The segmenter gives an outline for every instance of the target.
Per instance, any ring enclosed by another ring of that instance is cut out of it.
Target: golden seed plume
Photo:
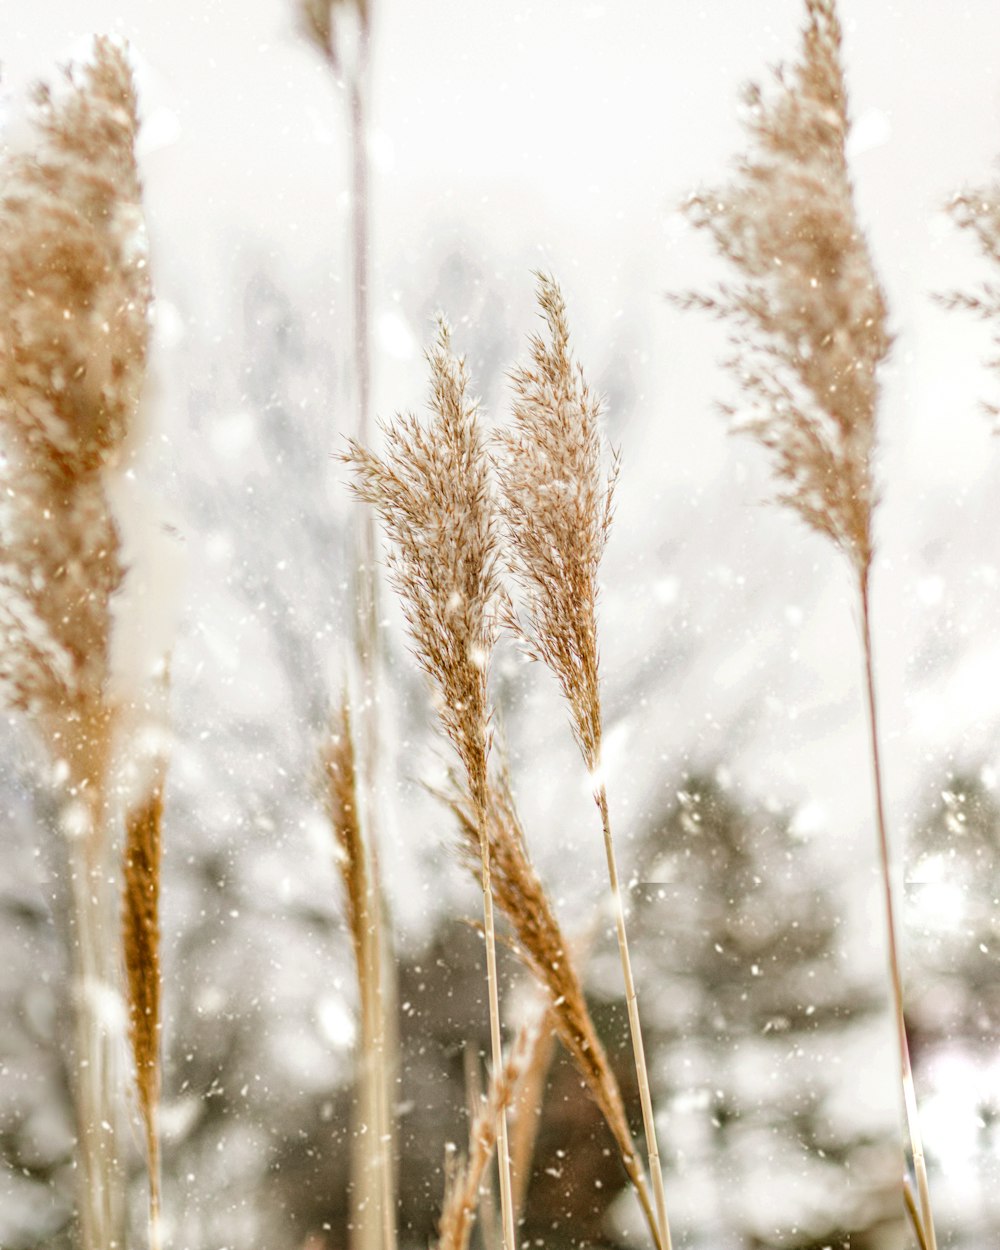
[[[490,463],[477,418],[477,403],[468,397],[465,362],[452,353],[448,326],[441,320],[436,345],[428,356],[431,372],[430,422],[426,425],[411,414],[384,427],[385,453],[380,458],[352,440],[344,458],[354,471],[354,494],[377,510],[390,540],[389,573],[407,621],[416,657],[432,684],[439,722],[460,759],[476,815],[480,853],[492,1059],[495,1072],[503,1063],[494,931],[489,840],[486,825],[491,712],[488,695],[488,673],[497,632],[496,613],[500,591],[500,543],[492,493]],[[497,1135],[504,1250],[515,1250],[505,1106],[498,1110]]]
[[[727,362],[744,393],[741,406],[723,406],[737,430],[751,435],[772,453],[780,499],[846,553],[858,571],[871,565],[872,517],[877,498],[871,463],[876,437],[878,370],[891,348],[886,300],[859,222],[846,156],[849,119],[841,53],[841,31],[833,0],[808,0],[801,58],[789,69],[779,70],[770,92],[754,84],[746,88],[747,127],[753,147],[727,185],[692,196],[684,210],[694,225],[708,232],[718,253],[728,262],[738,279],[709,295],[689,294],[676,299],[682,306],[700,308],[729,322],[733,354]]]
[[[354,494],[376,508],[393,547],[388,558],[390,580],[401,601],[418,661],[434,687],[437,714],[476,791],[485,794],[490,712],[487,689],[488,670],[496,638],[496,607],[501,587],[499,572],[500,546],[492,496],[489,462],[477,418],[477,403],[468,397],[465,363],[452,353],[449,328],[441,321],[435,348],[427,355],[432,374],[431,423],[426,426],[410,413],[383,427],[386,452],[380,457],[351,440],[345,459],[354,471]]]
[[[92,783],[106,763],[109,710],[104,701],[110,656],[111,600],[123,577],[119,537],[104,488],[102,470],[115,462],[137,409],[145,372],[150,297],[134,146],[138,125],[134,88],[125,54],[108,39],[97,39],[91,64],[68,74],[68,88],[57,95],[39,87],[36,98],[37,149],[6,159],[0,205],[0,485],[4,487],[0,504],[0,682],[9,701],[32,715],[59,758],[67,759],[74,783]]]
[[[59,91],[38,87],[34,100],[32,149],[6,153],[0,173],[0,697],[29,715],[58,771],[78,834],[66,849],[73,903],[73,973],[78,992],[75,1017],[80,1240],[85,1250],[124,1243],[125,1178],[119,1136],[122,1100],[120,1038],[90,989],[99,984],[116,993],[121,977],[109,843],[109,772],[116,712],[108,694],[112,628],[111,600],[124,578],[120,539],[105,487],[105,474],[119,464],[144,386],[151,297],[135,151],[138,122],[135,90],[125,50],[109,39],[98,38],[89,63],[69,70]],[[156,994],[151,980],[135,985],[141,1014],[134,1019],[147,1109],[155,1099]],[[137,888],[133,956],[146,964],[154,958],[143,914],[153,903],[145,886]],[[150,808],[131,831],[136,838],[155,839],[158,814]]]
[[[550,276],[538,274],[538,303],[548,330],[548,339],[532,337],[530,363],[513,372],[513,427],[498,434],[497,470],[501,489],[500,505],[507,533],[510,570],[524,597],[527,621],[507,610],[507,623],[520,636],[532,658],[542,659],[556,675],[570,708],[574,730],[589,769],[596,768],[600,752],[601,730],[596,613],[599,568],[610,524],[617,463],[608,477],[601,468],[600,403],[590,392],[581,370],[571,355],[565,305],[559,287]]]
[[[348,702],[345,696],[338,711],[333,715],[329,732],[320,749],[323,800],[336,842],[338,870],[342,881],[348,932],[352,941],[359,977],[362,981],[369,971],[370,899],[366,849],[362,835],[359,817],[355,755]]]
[[[127,812],[123,866],[124,881],[122,931],[128,1013],[128,1033],[135,1069],[138,1100],[145,1132],[149,1170],[151,1227],[158,1231],[160,1199],[158,1114],[161,1078],[160,1049],[161,1011],[160,927],[159,910],[162,848],[163,780],[162,769],[142,800]]]

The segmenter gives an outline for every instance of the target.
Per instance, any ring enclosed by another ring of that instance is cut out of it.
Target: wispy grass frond
[[[729,323],[733,353],[728,363],[742,390],[740,405],[725,407],[736,430],[752,435],[771,452],[782,501],[849,555],[858,569],[869,566],[872,549],[872,514],[878,496],[871,469],[878,397],[877,371],[892,346],[885,297],[858,219],[845,148],[850,125],[841,56],[841,29],[832,0],[808,0],[801,58],[791,67],[779,70],[769,90],[753,84],[746,89],[746,125],[752,148],[728,184],[693,195],[684,208],[691,222],[709,233],[719,254],[729,261],[738,280],[710,294],[690,294],[677,302],[711,312]]]
[[[497,468],[501,486],[501,508],[509,537],[510,569],[525,600],[526,620],[509,613],[508,621],[534,657],[543,660],[557,677],[570,709],[575,732],[589,769],[597,768],[601,740],[596,613],[599,568],[611,518],[616,465],[607,476],[602,467],[599,400],[590,392],[582,371],[572,357],[565,304],[559,288],[550,275],[538,275],[538,304],[549,335],[531,337],[531,362],[513,372],[513,423],[499,434]]]
[[[713,294],[684,296],[677,302],[714,313],[729,323],[734,353],[729,363],[742,389],[747,415],[727,406],[736,428],[750,434],[772,453],[780,499],[847,556],[857,580],[877,839],[887,937],[889,983],[898,1043],[903,1104],[920,1201],[914,1225],[922,1246],[937,1248],[908,1047],[896,931],[877,715],[871,619],[870,579],[873,557],[873,518],[877,500],[872,464],[877,434],[878,370],[891,348],[886,300],[858,219],[846,156],[849,122],[839,22],[834,0],[807,0],[801,57],[789,70],[779,70],[770,93],[752,85],[745,94],[751,150],[728,185],[693,197],[686,207],[693,224],[708,231],[720,256],[728,261],[738,280]]]
[[[663,1250],[670,1250],[671,1244],[655,1124],[608,805],[607,790],[601,767],[602,718],[597,627],[598,575],[612,517],[617,461],[606,475],[601,466],[600,409],[570,351],[568,322],[561,292],[551,276],[538,275],[538,300],[549,338],[532,337],[530,363],[513,373],[513,427],[499,436],[498,470],[509,567],[525,600],[527,621],[509,604],[506,621],[534,657],[543,660],[557,678],[568,705],[576,739],[589,772],[601,821],[653,1190],[656,1203],[656,1241]]]
[[[432,379],[430,426],[410,413],[383,427],[385,453],[379,457],[352,440],[346,459],[354,471],[353,491],[377,510],[393,547],[388,558],[391,583],[399,596],[412,638],[417,660],[430,679],[436,696],[435,709],[445,732],[457,752],[479,802],[485,799],[490,710],[487,689],[488,670],[497,634],[497,604],[500,591],[500,545],[484,438],[477,419],[477,403],[468,397],[465,364],[453,355],[448,327],[441,322],[435,347],[428,356]]]
[[[347,15],[356,19],[363,33],[367,34],[370,27],[371,13],[370,0],[296,0],[297,15],[302,32],[308,40],[325,59],[339,76],[342,71],[345,50],[343,46],[344,36],[338,29],[339,20]]]
[[[83,1250],[124,1244],[124,1177],[118,1130],[123,1102],[121,1039],[101,1003],[121,991],[112,866],[108,852],[108,792],[115,710],[108,693],[112,627],[111,601],[124,576],[119,534],[105,487],[105,473],[119,463],[145,381],[150,293],[134,145],[139,126],[135,92],[126,54],[115,42],[98,38],[89,65],[69,71],[58,92],[40,87],[35,96],[33,147],[5,157],[0,178],[0,691],[32,720],[64,785],[73,907],[77,1072],[75,1092],[80,1141],[80,1218]]]
[[[360,499],[376,508],[390,540],[389,572],[409,627],[416,659],[430,680],[439,722],[460,759],[475,812],[480,854],[493,1068],[498,1073],[503,1063],[496,963],[488,818],[488,761],[491,737],[488,674],[497,634],[497,604],[500,594],[500,538],[493,499],[490,464],[477,416],[477,403],[468,396],[465,363],[452,352],[448,326],[441,320],[435,347],[427,356],[431,371],[430,423],[426,424],[409,414],[384,427],[385,454],[378,456],[352,440],[345,458],[354,473],[353,489]],[[497,1135],[505,1250],[515,1249],[505,1109],[500,1108]]]
[[[110,602],[123,577],[119,538],[100,474],[117,458],[137,408],[145,373],[150,292],[142,229],[139,183],[133,148],[138,122],[132,77],[122,50],[108,40],[97,40],[92,64],[70,74],[63,91],[36,90],[36,148],[6,160],[0,197],[0,437],[2,441],[0,545],[0,681],[10,702],[33,715],[58,758],[65,759],[77,784],[87,784],[105,765],[108,709],[104,700],[110,660]]]
[[[1000,373],[1000,253],[1000,180],[982,186],[956,195],[948,206],[948,211],[959,228],[971,232],[980,253],[990,266],[995,279],[982,282],[975,292],[951,291],[937,298],[947,307],[972,313],[991,325],[994,353],[987,362],[991,370]],[[1000,432],[1000,405],[984,402],[983,406],[994,422],[994,432]]]
[[[367,948],[370,932],[370,892],[366,851],[360,825],[355,755],[349,707],[346,696],[331,720],[330,730],[320,747],[320,761],[323,801],[335,841],[337,868],[341,879],[348,933],[353,947],[359,978],[363,980],[367,972]]]

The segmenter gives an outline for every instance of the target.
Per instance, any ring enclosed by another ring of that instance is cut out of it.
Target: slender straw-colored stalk
[[[493,903],[493,896],[485,785],[485,759],[484,755],[483,783],[473,801],[477,819],[477,831],[480,845],[488,992],[492,1059],[494,1072],[501,1072],[503,1068]],[[507,1118],[507,1099],[497,1107],[497,1148],[499,1171],[502,1230],[505,1250],[515,1250],[516,1246]]]
[[[463,1062],[467,1108],[470,1118],[473,1125],[480,1112],[484,1097],[480,1065],[480,1053],[478,1047],[466,1044],[463,1050]],[[478,1214],[484,1250],[498,1250],[498,1239],[499,1229],[496,1217],[496,1207],[492,1185],[479,1184],[478,1193]],[[459,1161],[450,1156],[452,1166],[446,1178],[445,1189],[446,1198],[453,1190],[459,1174],[454,1164]]]
[[[626,1000],[648,1157],[649,1168],[656,1206],[658,1223],[664,1250],[671,1250],[671,1238],[667,1216],[662,1173],[637,997],[628,945],[624,911],[611,828],[606,788],[602,781],[594,795],[600,813],[619,952],[626,995]]]
[[[938,1250],[912,1070],[905,1021],[902,982],[898,949],[890,855],[883,792],[880,738],[878,724],[870,608],[870,567],[865,567],[859,578],[859,591],[866,688],[866,704],[873,774],[876,824],[887,940],[888,970],[900,1068],[904,1118],[910,1143],[919,1200],[919,1224],[914,1218],[916,1213],[912,1209],[912,1196],[909,1211],[922,1246],[927,1250]]]
[[[364,1019],[368,1020],[370,1054],[362,1067],[360,1100],[371,1131],[355,1138],[363,1181],[352,1186],[356,1250],[379,1250],[396,1250],[396,1170],[391,1092],[396,1052],[394,970],[378,856],[380,774],[378,589],[375,528],[371,512],[358,507],[351,527],[352,639],[360,785],[358,821],[364,837],[372,904],[367,913],[369,937],[365,944],[366,985]],[[335,80],[345,89],[348,98],[351,204],[352,344],[355,411],[354,437],[364,445],[370,438],[372,357],[369,306],[370,270],[370,210],[368,143],[368,94],[371,63],[371,14],[369,0],[297,0],[305,34],[322,55]],[[354,22],[355,45],[349,61],[337,41],[338,22]]]
[[[337,862],[342,881],[348,930],[354,951],[360,1008],[361,1029],[357,1052],[359,1124],[355,1128],[359,1136],[370,1137],[384,1116],[385,1065],[384,1038],[381,1021],[379,925],[374,920],[380,903],[373,885],[368,848],[361,828],[360,795],[348,697],[344,695],[339,711],[332,716],[330,731],[320,750],[323,796],[337,851]],[[352,1194],[355,1207],[372,1202],[372,1178],[378,1182],[375,1198],[382,1207],[382,1220],[372,1229],[370,1219],[365,1228],[386,1237],[385,1220],[392,1216],[391,1189],[386,1188],[391,1171],[386,1155],[386,1140],[351,1151]]]
[[[355,496],[376,508],[391,541],[389,563],[392,582],[402,604],[418,660],[436,691],[438,720],[462,762],[472,802],[480,851],[493,1071],[501,1071],[502,1056],[488,829],[488,762],[491,736],[488,673],[497,630],[496,611],[500,590],[498,528],[494,510],[489,462],[477,417],[477,402],[468,397],[465,362],[452,353],[449,328],[441,321],[437,345],[428,355],[432,379],[429,426],[409,414],[384,427],[385,455],[379,456],[352,439],[344,458],[353,468]],[[499,1109],[497,1130],[504,1245],[514,1250],[505,1109]]]
[[[740,281],[721,285],[714,294],[682,296],[680,305],[705,310],[730,323],[733,352],[727,363],[738,376],[743,399],[739,408],[725,405],[736,429],[757,439],[772,454],[780,500],[841,551],[858,580],[875,802],[875,819],[887,930],[890,994],[899,1050],[904,1119],[917,1179],[919,1210],[904,1184],[905,1204],[924,1250],[937,1249],[905,1027],[882,782],[872,649],[869,585],[874,550],[873,519],[878,497],[874,474],[880,368],[892,348],[886,299],[858,218],[847,157],[850,123],[842,51],[842,33],[835,0],[807,0],[801,56],[793,66],[779,71],[769,93],[754,84],[746,92],[752,149],[729,184],[692,197],[685,208],[695,225],[707,232]]]
[[[77,1069],[74,1082],[78,1128],[81,1178],[79,1212],[81,1243],[85,1250],[104,1250],[125,1245],[124,1167],[121,1153],[123,1068],[122,1030],[112,1020],[120,1009],[118,990],[120,972],[114,920],[115,902],[107,833],[107,809],[102,794],[94,790],[87,804],[90,826],[84,835],[71,839],[69,857],[73,905],[72,964],[76,1004],[75,1025]]]
[[[532,657],[544,661],[560,682],[582,758],[593,779],[601,777],[602,707],[600,687],[597,611],[599,569],[612,518],[617,462],[608,475],[601,470],[600,408],[570,350],[570,335],[565,305],[559,287],[551,276],[538,274],[538,301],[549,335],[532,337],[530,363],[513,372],[513,426],[497,436],[501,451],[497,463],[511,572],[525,599],[527,622],[510,605],[506,620]],[[649,1082],[604,781],[595,779],[594,798],[600,813],[641,1104],[660,1247],[672,1250]]]

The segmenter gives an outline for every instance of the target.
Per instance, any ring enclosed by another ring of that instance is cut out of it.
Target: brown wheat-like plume
[[[605,478],[601,465],[600,403],[590,392],[582,371],[571,356],[565,304],[558,286],[549,275],[539,274],[537,299],[549,332],[548,342],[539,335],[531,338],[531,363],[513,372],[513,427],[498,434],[502,514],[511,539],[508,549],[511,571],[524,597],[528,620],[509,619],[531,655],[546,662],[558,679],[571,712],[574,729],[589,769],[595,769],[599,760],[601,735],[596,614],[599,566],[608,537],[616,472]]]
[[[407,621],[416,659],[431,682],[438,719],[461,762],[476,815],[480,850],[493,1068],[500,1071],[502,1058],[487,817],[491,710],[488,693],[488,674],[497,632],[496,607],[500,594],[500,536],[494,507],[490,463],[477,416],[478,404],[467,396],[468,380],[463,360],[453,355],[448,327],[441,320],[436,344],[428,357],[431,370],[430,423],[425,425],[414,415],[401,416],[383,429],[385,452],[379,457],[352,440],[345,458],[354,471],[353,491],[377,510],[390,540],[389,574]],[[506,1250],[515,1250],[505,1110],[500,1111],[498,1129],[501,1207]]]
[[[708,311],[729,323],[733,353],[728,363],[740,385],[745,405],[725,408],[738,430],[754,437],[771,452],[783,502],[845,552],[858,570],[869,568],[872,554],[872,515],[878,497],[872,472],[878,398],[878,369],[891,348],[886,300],[857,216],[845,147],[850,127],[841,55],[841,29],[832,0],[808,0],[802,56],[791,69],[778,71],[772,93],[753,83],[745,89],[746,123],[753,149],[727,185],[692,196],[684,208],[694,225],[709,232],[717,252],[731,263],[741,282],[720,287],[713,295],[689,294],[677,302]]]
[[[464,363],[452,354],[449,329],[441,322],[436,346],[428,357],[432,375],[431,424],[427,427],[411,413],[384,427],[385,453],[379,457],[351,439],[346,459],[354,471],[353,492],[377,510],[392,544],[388,562],[391,582],[400,599],[414,644],[414,655],[434,687],[436,713],[467,774],[477,805],[486,802],[490,712],[487,685],[489,664],[496,638],[496,606],[500,592],[500,544],[493,503],[489,463],[476,415],[478,406],[467,398],[467,378]]]
[[[494,898],[510,924],[517,941],[516,952],[545,991],[558,1036],[574,1062],[615,1139],[627,1175],[634,1186],[655,1240],[659,1235],[644,1169],[635,1151],[619,1086],[591,1017],[574,959],[551,901],[530,858],[505,764],[494,767],[489,792],[488,821]],[[448,789],[438,793],[456,816],[462,837],[457,849],[464,863],[474,872],[478,865],[479,845],[475,814],[469,798],[453,780]]]
[[[665,1250],[671,1246],[658,1143],[612,833],[606,784],[601,769],[602,715],[597,627],[598,575],[612,517],[617,459],[607,475],[601,467],[600,407],[571,353],[566,309],[559,288],[550,276],[539,274],[538,300],[549,336],[531,338],[531,363],[513,372],[513,427],[499,435],[497,464],[510,570],[525,600],[527,621],[506,601],[506,622],[534,658],[543,660],[557,678],[568,705],[575,735],[592,780],[594,797],[600,816],[656,1212],[656,1242]]]
[[[360,980],[366,976],[370,935],[369,909],[371,904],[366,851],[360,828],[355,755],[348,700],[345,695],[340,707],[332,718],[329,732],[320,748],[323,800],[335,839],[337,851],[336,862],[342,882],[348,932],[351,940]]]
[[[108,832],[108,782],[115,712],[108,694],[113,600],[124,575],[119,535],[105,488],[105,474],[119,463],[145,380],[150,292],[134,146],[139,124],[133,83],[125,52],[109,39],[97,39],[89,65],[68,72],[60,91],[36,90],[33,149],[4,158],[0,195],[0,690],[33,721],[64,785],[73,902],[77,1061],[76,1099],[80,1147],[80,1213],[84,1250],[124,1243],[124,1180],[118,1132],[122,1103],[120,1041],[99,1003],[103,994],[120,990]]]
[[[129,1020],[129,1038],[134,1062],[139,1105],[145,1132],[149,1177],[150,1232],[153,1250],[160,1245],[160,1160],[158,1118],[161,1078],[160,1053],[161,1009],[160,932],[159,908],[162,849],[163,777],[158,774],[142,800],[127,812],[124,854],[124,882],[122,932]]]
[[[860,610],[877,838],[887,936],[889,982],[897,1035],[904,1111],[919,1195],[919,1209],[904,1185],[906,1205],[922,1248],[937,1248],[906,1033],[892,889],[876,703],[870,603],[874,513],[877,501],[872,465],[877,433],[878,370],[892,346],[885,297],[858,219],[845,149],[850,127],[842,55],[842,34],[834,0],[807,0],[802,54],[791,70],[779,70],[771,94],[751,85],[746,92],[751,151],[727,186],[692,197],[685,209],[695,225],[708,231],[717,250],[741,280],[712,294],[680,297],[679,304],[707,311],[729,322],[734,353],[728,363],[738,379],[749,411],[734,426],[752,435],[772,454],[780,499],[847,556],[855,575]]]
[[[102,471],[116,461],[138,405],[145,374],[150,288],[143,247],[140,190],[133,146],[138,127],[134,89],[125,55],[114,43],[97,39],[92,63],[69,78],[68,90],[55,98],[41,86],[36,92],[37,149],[7,158],[0,202],[0,436],[5,454],[0,583],[1,682],[10,701],[35,719],[57,758],[65,760],[75,785],[93,785],[106,763],[109,711],[105,696],[109,666],[111,598],[123,577],[118,533],[104,488]]]

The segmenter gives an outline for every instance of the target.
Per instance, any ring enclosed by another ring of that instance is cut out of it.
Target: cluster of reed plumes
[[[430,422],[404,415],[383,427],[385,450],[378,455],[352,440],[345,457],[353,471],[353,489],[378,511],[390,541],[389,572],[408,624],[417,660],[431,681],[438,718],[461,763],[461,781],[446,795],[464,833],[462,855],[480,873],[483,897],[494,1077],[489,1100],[495,1111],[503,1238],[510,1250],[516,1243],[506,1123],[508,1068],[503,1061],[493,913],[494,901],[508,918],[525,962],[547,994],[556,1028],[610,1127],[658,1247],[670,1247],[655,1129],[617,875],[605,784],[600,774],[601,718],[596,615],[599,565],[611,517],[613,481],[602,474],[599,408],[570,352],[566,312],[559,289],[551,277],[539,275],[538,301],[548,334],[531,339],[531,364],[513,374],[514,424],[489,447],[479,424],[477,403],[469,398],[465,365],[452,351],[449,331],[443,322],[429,360],[431,372]],[[558,678],[593,786],[604,834],[646,1130],[653,1199],[626,1122],[621,1096],[587,1009],[582,988],[553,909],[531,865],[505,770],[490,775],[491,709],[487,679],[501,621]],[[442,1245],[464,1245],[468,1235],[467,1214],[442,1221]],[[506,575],[520,593],[521,613],[508,591]],[[482,1134],[472,1144],[481,1153]]]
[[[357,527],[353,663],[320,751],[320,783],[337,855],[360,992],[363,1142],[354,1179],[358,1249],[394,1250],[396,1234],[385,943],[377,860],[379,675],[373,511],[389,539],[388,570],[456,767],[439,795],[457,824],[457,856],[481,883],[491,1046],[490,1084],[471,1117],[467,1158],[448,1169],[439,1225],[440,1250],[467,1250],[488,1166],[497,1155],[503,1247],[516,1250],[527,1135],[514,1144],[507,1121],[558,1037],[607,1124],[656,1250],[671,1250],[671,1234],[604,769],[598,609],[599,572],[612,521],[617,459],[603,447],[600,406],[571,350],[567,311],[555,280],[538,275],[541,328],[512,377],[511,422],[490,439],[444,320],[430,354],[429,419],[404,415],[382,426],[381,450],[368,447],[370,394],[366,110],[371,12],[368,0],[299,0],[303,29],[349,96],[353,165],[355,435],[343,456],[367,518]],[[149,1177],[149,1243],[160,1244],[159,1103],[160,974],[159,907],[164,778],[159,759],[132,801],[117,804],[116,766],[132,723],[112,689],[113,601],[128,575],[108,483],[125,462],[146,375],[151,293],[142,235],[135,94],[125,52],[99,39],[90,66],[35,102],[36,149],[6,157],[0,201],[0,675],[5,700],[34,723],[62,797],[73,911],[81,1236],[85,1250],[126,1245],[123,1030],[113,1008],[124,1000]],[[884,805],[871,629],[879,375],[892,343],[886,299],[858,218],[846,155],[850,124],[834,0],[807,0],[802,55],[772,83],[745,93],[750,153],[727,184],[692,196],[685,210],[735,275],[717,290],[678,296],[678,304],[717,316],[729,326],[738,400],[723,407],[733,426],[771,454],[780,500],[845,557],[858,598],[892,1004],[915,1194],[904,1180],[903,1197],[921,1250],[936,1250],[937,1240],[909,1057]],[[645,1136],[644,1158],[632,1137],[620,1088],[589,1010],[573,945],[532,862],[507,766],[494,742],[490,666],[504,635],[551,671],[561,692],[600,820]],[[516,955],[541,991],[544,1008],[504,1052],[495,909],[503,915]],[[991,262],[1000,265],[1000,187],[958,195],[950,210]],[[946,302],[1000,324],[1000,291],[988,283],[978,294],[945,296]],[[123,878],[123,907],[112,889]]]
[[[28,715],[48,755],[62,800],[71,890],[76,1026],[74,1083],[79,1136],[81,1237],[86,1250],[124,1244],[125,1140],[120,1129],[127,1100],[116,1000],[125,997],[149,1158],[151,1237],[158,1237],[158,1151],[156,1140],[159,1017],[158,896],[162,783],[158,780],[127,809],[124,922],[115,925],[115,758],[128,717],[112,689],[113,598],[126,577],[119,529],[108,494],[109,477],[122,467],[145,379],[151,293],[145,253],[139,182],[134,150],[139,121],[131,73],[124,49],[106,39],[97,39],[90,64],[68,76],[55,92],[39,87],[34,102],[35,146],[6,158],[0,204],[0,680],[8,702]]]

